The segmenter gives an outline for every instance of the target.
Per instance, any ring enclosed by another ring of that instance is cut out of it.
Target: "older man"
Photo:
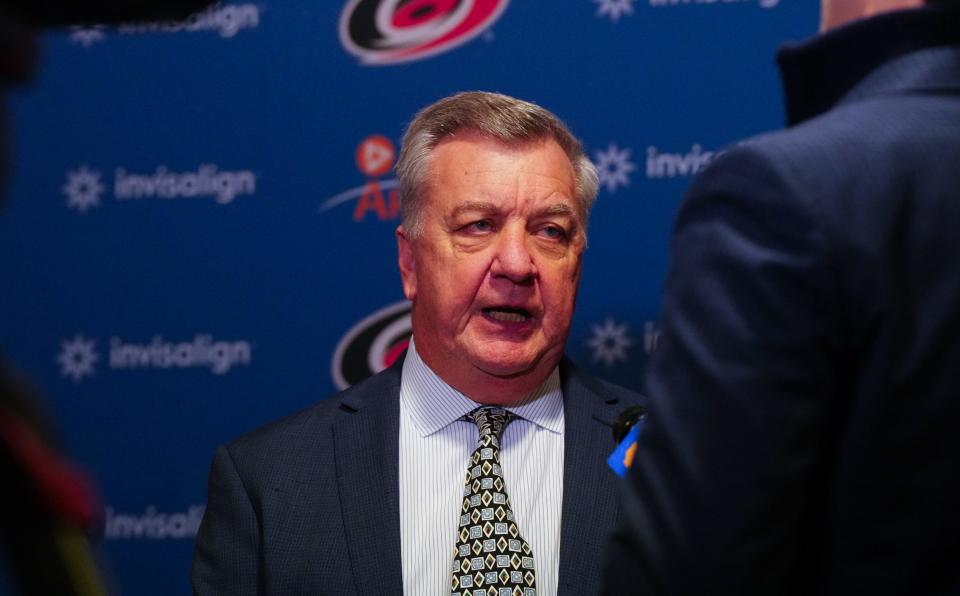
[[[662,316],[662,335],[650,369],[650,413],[640,437],[631,483],[636,495],[610,571],[610,594],[726,595],[960,594],[960,177],[960,2],[907,0],[824,0],[824,35],[780,54],[790,128],[739,144],[712,163],[693,183],[678,220]]]
[[[611,448],[610,423],[620,410],[638,402],[638,395],[583,375],[562,357],[577,293],[588,213],[597,191],[597,175],[578,142],[555,116],[536,105],[492,93],[465,93],[444,99],[420,112],[406,133],[398,165],[404,221],[397,231],[400,270],[405,294],[412,302],[413,339],[405,359],[388,370],[328,400],[218,449],[211,471],[208,508],[197,541],[192,580],[196,594],[462,594],[583,595],[598,590],[603,540],[618,514],[615,478],[603,463]]]

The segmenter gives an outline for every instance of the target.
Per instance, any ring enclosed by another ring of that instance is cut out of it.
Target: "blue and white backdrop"
[[[782,125],[783,113],[772,53],[781,41],[805,39],[817,29],[818,3],[813,0],[343,0],[221,3],[184,22],[75,29],[46,35],[42,69],[34,83],[12,96],[15,160],[0,229],[2,276],[0,342],[6,359],[44,394],[57,417],[70,451],[99,484],[106,508],[103,546],[122,594],[141,595],[187,594],[192,540],[203,511],[209,461],[216,444],[330,395],[391,361],[410,330],[395,261],[398,198],[391,168],[404,126],[420,107],[458,90],[495,90],[540,103],[562,117],[582,139],[602,175],[568,352],[591,372],[638,389],[654,337],[671,222],[689,178],[728,142]]]

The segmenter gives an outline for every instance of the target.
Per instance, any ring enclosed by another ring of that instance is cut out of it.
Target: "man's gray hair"
[[[574,170],[576,198],[584,227],[598,190],[598,177],[596,169],[584,152],[582,146],[558,117],[538,105],[496,93],[474,91],[461,93],[442,99],[420,111],[409,126],[404,136],[396,170],[399,183],[403,227],[410,238],[415,239],[421,234],[423,223],[423,198],[429,186],[428,171],[432,151],[443,139],[462,131],[472,131],[509,145],[529,143],[552,138],[565,152]]]

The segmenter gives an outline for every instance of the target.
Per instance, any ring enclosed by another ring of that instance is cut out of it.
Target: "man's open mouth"
[[[489,317],[497,321],[518,323],[527,321],[532,317],[531,313],[525,309],[505,307],[496,307],[492,308],[487,308],[483,309],[483,313]]]

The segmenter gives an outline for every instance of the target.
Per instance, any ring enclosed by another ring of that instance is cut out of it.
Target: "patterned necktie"
[[[502,429],[515,416],[499,407],[483,406],[464,416],[479,426],[479,442],[471,457],[467,472],[452,571],[452,596],[536,596],[534,557],[531,547],[520,535],[506,491],[500,461],[500,438]]]

